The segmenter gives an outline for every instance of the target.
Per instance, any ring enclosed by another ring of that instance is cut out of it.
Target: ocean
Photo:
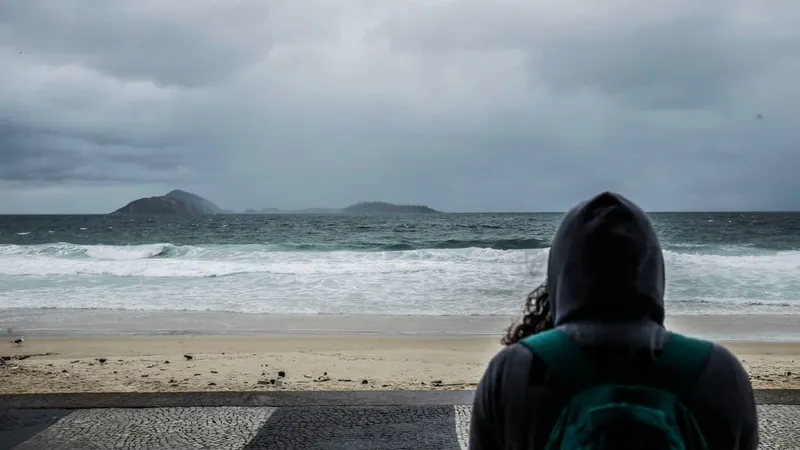
[[[437,316],[515,315],[520,311],[525,294],[544,279],[549,244],[561,214],[444,214],[383,216],[305,215],[227,215],[198,218],[132,218],[104,216],[0,216],[0,309],[76,309],[132,311],[220,311],[253,314],[359,314]],[[697,315],[800,314],[800,213],[663,213],[651,215],[664,250],[667,267],[667,307],[669,315]]]

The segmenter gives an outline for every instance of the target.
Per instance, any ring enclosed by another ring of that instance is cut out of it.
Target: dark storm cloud
[[[799,6],[785,0],[761,6],[747,1],[669,2],[657,5],[621,0],[602,4],[573,0],[562,2],[401,2],[386,0],[241,2],[30,0],[3,5],[0,17],[0,211],[46,212],[72,194],[71,211],[107,211],[136,197],[177,188],[193,190],[228,208],[334,206],[370,199],[431,204],[445,210],[563,210],[585,196],[604,189],[620,190],[649,209],[800,209],[798,133],[795,124],[800,108],[800,86],[796,81],[800,58]]]
[[[72,180],[118,182],[134,182],[167,181],[173,179],[181,166],[181,157],[167,147],[147,142],[128,142],[122,138],[113,136],[72,134],[7,123],[0,125],[0,176],[0,180],[17,181],[29,181],[43,183],[60,183]]]

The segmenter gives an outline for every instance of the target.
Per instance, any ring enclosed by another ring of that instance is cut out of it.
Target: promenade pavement
[[[418,449],[454,450],[466,449],[472,391],[370,391],[348,392],[278,392],[134,394],[73,394],[0,396],[0,449],[31,450],[37,449],[70,450],[101,449],[218,449],[222,450],[259,449]],[[800,391],[775,390],[757,392],[763,450],[800,449]]]

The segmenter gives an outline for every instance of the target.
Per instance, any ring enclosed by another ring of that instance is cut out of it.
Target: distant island
[[[234,211],[221,208],[212,202],[198,195],[180,190],[174,190],[163,196],[146,197],[137,199],[110,214],[115,215],[165,215],[194,216],[224,214],[239,214]],[[342,208],[311,208],[295,210],[283,210],[276,208],[248,209],[242,213],[246,214],[372,214],[435,214],[441,212],[424,205],[400,205],[384,202],[362,202]]]
[[[330,208],[310,208],[294,210],[284,210],[277,208],[262,208],[260,209],[248,209],[244,211],[244,214],[260,214],[264,215],[271,214],[336,214],[341,213],[342,209]]]
[[[110,214],[115,215],[168,215],[195,216],[217,214],[222,214],[226,212],[210,201],[195,194],[180,190],[174,190],[163,196],[158,196],[142,198],[133,201]]]
[[[347,207],[342,210],[343,213],[350,214],[383,214],[388,213],[393,214],[397,213],[418,214],[424,214],[439,213],[441,212],[424,205],[399,205],[383,202],[362,202]]]
[[[245,214],[355,214],[435,214],[441,212],[424,205],[400,205],[384,202],[362,202],[343,208],[311,208],[295,210],[283,210],[275,208],[249,209],[244,211]]]

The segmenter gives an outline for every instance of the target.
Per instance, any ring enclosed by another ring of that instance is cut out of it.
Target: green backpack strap
[[[676,333],[672,333],[659,356],[655,360],[651,370],[652,379],[661,387],[668,390],[680,398],[685,398],[694,385],[696,380],[702,372],[713,349],[713,342],[691,338]]]
[[[572,392],[578,392],[594,384],[595,380],[594,371],[588,363],[580,346],[561,330],[553,329],[541,333],[529,336],[519,342],[542,360],[550,372],[554,374],[556,379]]]
[[[655,385],[671,392],[681,398],[685,396],[693,386],[704,367],[713,347],[711,342],[688,337],[672,332],[660,355],[654,361],[649,377]],[[563,332],[557,329],[552,329],[526,338],[519,342],[539,357],[560,382],[572,392],[577,392],[593,385],[596,380],[593,368],[589,365],[580,346]]]

